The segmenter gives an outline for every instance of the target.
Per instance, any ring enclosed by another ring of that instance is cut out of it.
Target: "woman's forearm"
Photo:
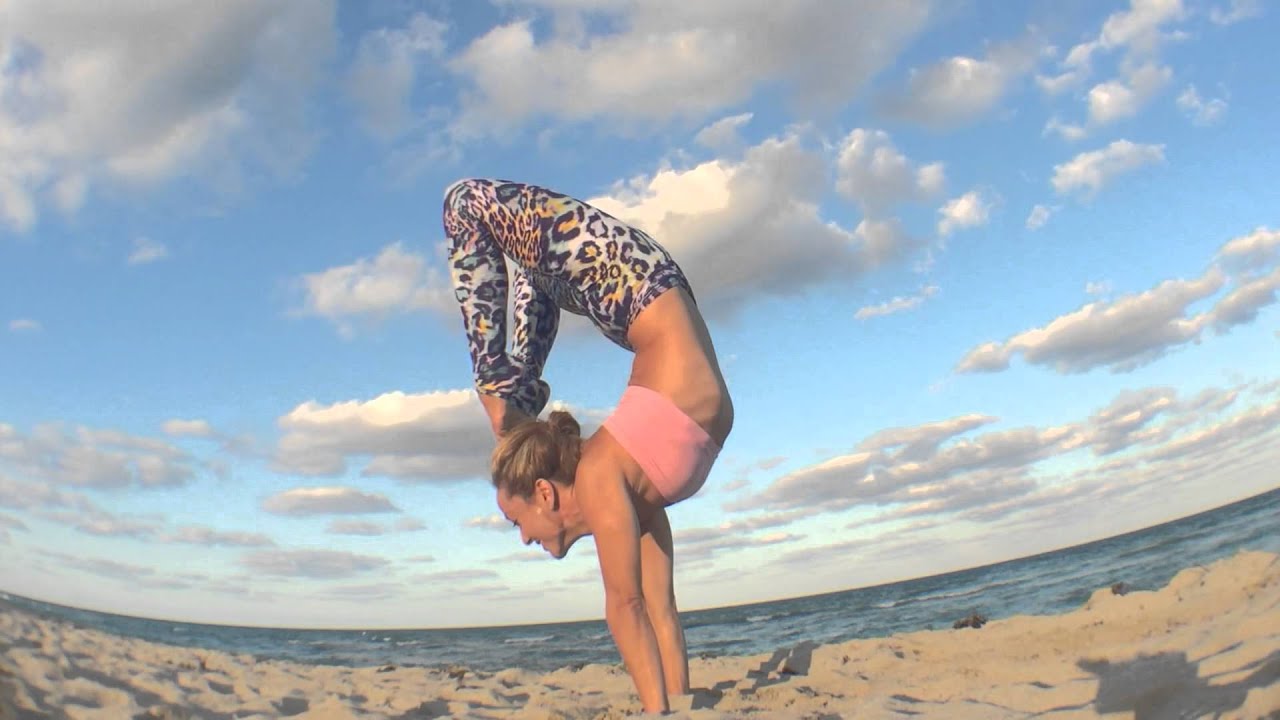
[[[642,706],[646,712],[661,712],[669,709],[658,642],[646,611],[643,597],[618,601],[610,600],[606,606],[606,620],[625,665],[635,684]]]

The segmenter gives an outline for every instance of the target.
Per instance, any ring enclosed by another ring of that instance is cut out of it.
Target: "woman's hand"
[[[532,418],[522,411],[511,405],[504,399],[494,396],[481,393],[479,398],[489,418],[492,431],[495,437],[500,437],[507,431]]]

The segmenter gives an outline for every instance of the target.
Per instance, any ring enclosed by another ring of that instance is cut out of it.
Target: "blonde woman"
[[[733,426],[733,407],[709,333],[684,274],[669,253],[651,237],[584,202],[545,188],[511,181],[473,179],[456,182],[446,193],[444,219],[455,291],[467,334],[477,390],[499,441],[491,464],[499,509],[519,528],[525,544],[536,542],[554,557],[563,558],[575,541],[588,534],[594,536],[606,597],[606,620],[646,711],[668,710],[668,696],[689,692],[687,655],[674,592],[672,535],[665,508],[692,496],[702,487]],[[537,420],[550,394],[541,375],[557,330],[560,309],[586,316],[613,342],[634,353],[630,377],[615,410],[598,432],[583,440],[578,422],[565,412],[552,412],[547,421]],[[514,349],[507,352],[508,258],[514,261]]]

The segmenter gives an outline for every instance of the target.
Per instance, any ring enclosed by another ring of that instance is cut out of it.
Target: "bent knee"
[[[468,198],[481,190],[482,180],[478,178],[463,178],[452,183],[446,188],[443,197],[443,204],[445,213],[456,213],[464,207]]]
[[[474,191],[480,182],[480,178],[461,178],[456,180],[446,187],[443,195],[446,200],[450,199],[457,194],[468,191]]]

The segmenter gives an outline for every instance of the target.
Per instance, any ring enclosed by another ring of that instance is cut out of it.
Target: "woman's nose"
[[[522,527],[521,532],[521,538],[524,545],[528,545],[533,541]]]

